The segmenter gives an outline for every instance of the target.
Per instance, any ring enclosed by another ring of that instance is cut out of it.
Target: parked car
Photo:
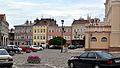
[[[8,53],[12,52],[17,53],[21,53],[22,49],[15,45],[9,45],[2,47],[7,50]]]
[[[68,49],[76,49],[76,46],[74,45],[70,45],[69,44]]]
[[[85,46],[81,45],[76,45],[76,48],[83,48]]]
[[[49,49],[61,49],[61,46],[57,45],[51,45],[50,44]]]
[[[5,49],[0,49],[0,68],[5,68],[3,67],[12,68],[13,63],[13,59]]]
[[[116,68],[120,68],[120,56],[119,58],[115,58],[112,54],[104,51],[86,51],[80,54],[82,55],[79,56],[72,56],[68,61],[68,66],[71,68],[114,68],[112,67]]]
[[[20,46],[14,45],[6,45],[15,49],[20,49],[18,50],[22,51],[22,48],[18,47]]]
[[[51,45],[50,44],[49,49],[55,49],[57,47],[55,45]]]
[[[43,50],[43,48],[37,45],[31,45],[32,50]]]
[[[30,46],[28,45],[20,45],[20,49],[21,48],[23,52],[31,52],[32,50]]]

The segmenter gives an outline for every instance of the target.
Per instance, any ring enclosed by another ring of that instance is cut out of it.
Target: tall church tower
[[[110,46],[109,46],[111,51],[113,51],[117,50],[115,51],[119,50],[120,52],[120,0],[106,0],[105,7],[105,22],[110,24],[111,25],[111,29],[110,40]]]

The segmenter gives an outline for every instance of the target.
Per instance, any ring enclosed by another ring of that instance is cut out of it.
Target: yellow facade
[[[108,50],[109,48],[110,42],[110,38],[111,26],[105,23],[101,24],[102,23],[89,23],[91,24],[87,24],[86,27],[86,39],[85,43],[86,41],[85,46],[86,51],[87,49],[90,50]]]
[[[47,37],[46,34],[47,36],[47,26],[33,26],[33,44],[36,45],[46,45],[46,41]]]
[[[93,23],[91,27],[91,25],[87,25],[86,36],[86,44],[85,48],[88,49],[108,49],[110,51],[120,51],[120,1],[118,0],[106,0],[105,7],[105,20],[103,25],[99,25],[99,27]],[[106,43],[104,40],[102,43],[101,38],[103,37],[107,38],[107,39]],[[91,39],[93,37],[94,37],[98,40],[96,42],[94,38],[92,42]]]

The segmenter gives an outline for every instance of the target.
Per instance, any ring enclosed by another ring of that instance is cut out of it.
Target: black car
[[[68,66],[71,68],[111,68],[115,67],[116,68],[120,68],[120,57],[118,58],[113,58],[115,57],[111,54],[107,52],[103,51],[86,51],[80,54],[82,55],[79,56],[72,56],[68,61]]]
[[[76,48],[83,48],[85,46],[81,45],[76,45]]]
[[[75,49],[78,48],[74,45],[70,45],[69,44],[68,49]]]
[[[49,49],[61,49],[61,47],[57,45],[51,45],[50,44]]]

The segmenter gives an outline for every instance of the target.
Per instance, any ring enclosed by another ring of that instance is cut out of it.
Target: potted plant
[[[29,63],[33,63],[37,64],[40,63],[41,59],[39,56],[33,55],[29,55],[31,56],[28,56],[27,62]]]

